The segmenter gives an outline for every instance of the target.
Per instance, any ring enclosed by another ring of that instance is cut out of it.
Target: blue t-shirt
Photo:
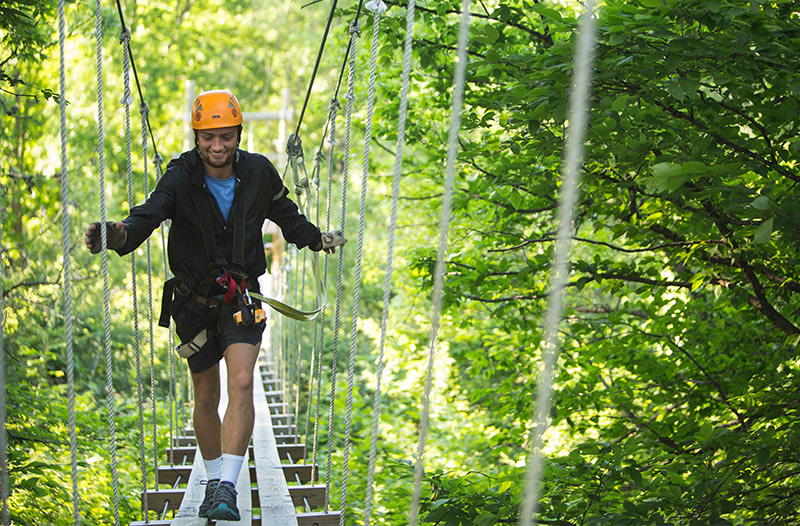
[[[224,179],[217,179],[210,176],[206,173],[204,178],[209,189],[216,199],[225,221],[227,221],[234,195],[235,181],[235,174],[228,178]]]

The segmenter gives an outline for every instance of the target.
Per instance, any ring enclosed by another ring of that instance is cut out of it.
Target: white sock
[[[206,471],[208,480],[219,480],[222,474],[223,458],[221,455],[220,457],[213,459],[209,460],[204,458],[203,461]]]
[[[223,453],[222,458],[222,471],[220,481],[226,481],[231,483],[235,486],[239,476],[240,471],[244,462],[244,456],[241,456]]]

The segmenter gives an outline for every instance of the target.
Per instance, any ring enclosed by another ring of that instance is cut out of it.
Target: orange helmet
[[[214,90],[201,93],[194,101],[192,112],[192,125],[193,129],[198,130],[220,128],[241,125],[243,121],[241,109],[238,101],[234,95],[229,91],[225,90]]]

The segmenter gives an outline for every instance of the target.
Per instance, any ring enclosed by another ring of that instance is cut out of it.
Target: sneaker
[[[241,518],[237,506],[237,492],[232,482],[224,481],[218,484],[214,497],[213,504],[208,513],[208,518],[216,520],[239,521]]]
[[[199,512],[198,513],[199,517],[208,517],[209,510],[214,502],[214,496],[219,483],[219,478],[206,481],[202,481],[201,484],[205,484],[206,486],[204,499],[199,508]]]

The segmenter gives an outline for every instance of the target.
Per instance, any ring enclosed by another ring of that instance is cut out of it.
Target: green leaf
[[[759,210],[766,211],[771,209],[771,203],[769,197],[762,195],[755,198],[749,205]]]
[[[761,224],[756,231],[754,237],[754,242],[761,244],[769,243],[773,229],[773,218],[769,218],[761,223]]]

